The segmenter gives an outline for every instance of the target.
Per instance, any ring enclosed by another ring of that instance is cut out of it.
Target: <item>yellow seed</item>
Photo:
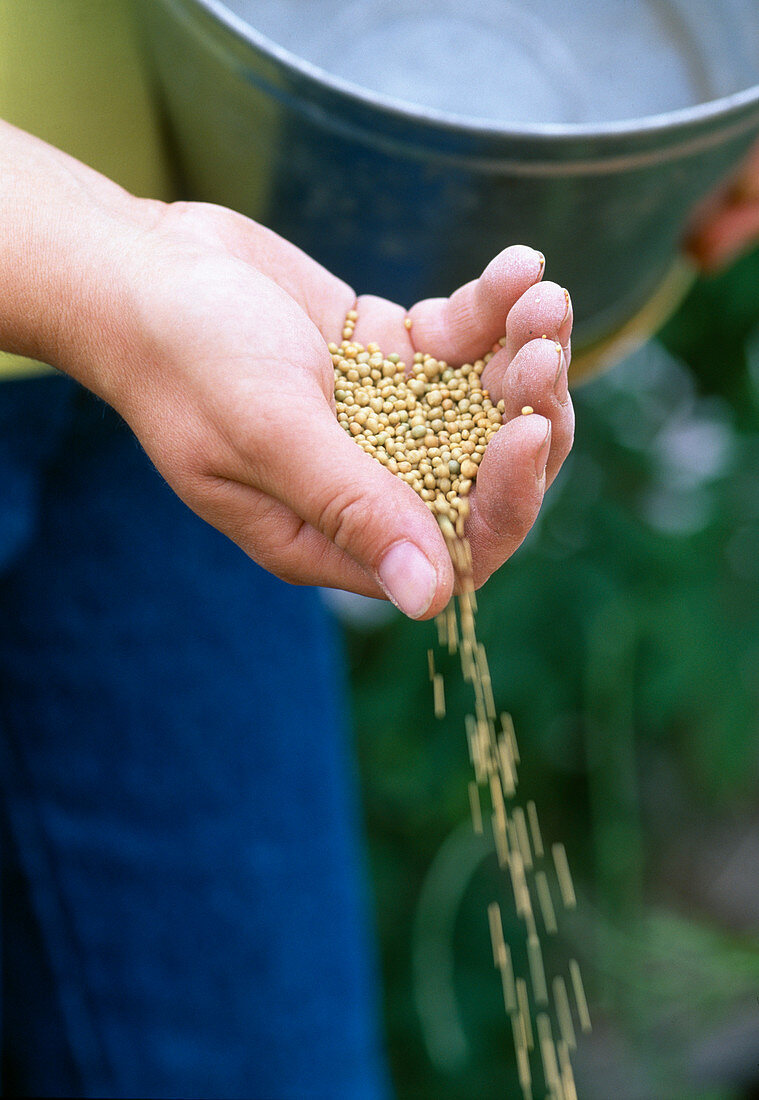
[[[537,1004],[548,1004],[548,999],[546,981],[540,942],[536,934],[529,934],[527,940],[528,960],[534,996]]]
[[[532,867],[532,856],[529,841],[524,813],[521,807],[515,807],[513,813],[513,820],[517,841],[526,869],[530,870]]]
[[[549,933],[557,933],[557,923],[546,872],[542,870],[537,870],[535,877],[535,881],[538,899],[544,922],[546,929]]]
[[[576,898],[570,870],[565,849],[563,844],[557,843],[552,846],[553,857],[563,901],[566,908],[573,910],[576,906]]]
[[[564,1092],[564,1100],[578,1100],[576,1087],[567,1044],[561,1039],[557,1044],[561,1074],[561,1081]]]
[[[527,1049],[532,1050],[534,1046],[534,1039],[531,1024],[529,1002],[526,981],[522,978],[517,978],[515,982],[519,1016],[521,1020],[525,1043]]]
[[[554,1003],[559,1024],[559,1028],[563,1040],[569,1049],[576,1049],[577,1044],[566,987],[563,977],[555,976],[553,983]]]
[[[576,960],[572,959],[569,964],[571,978],[575,996],[582,1032],[591,1032],[591,1023],[579,965]]]
[[[515,735],[513,720],[510,714],[506,713],[502,713],[500,717],[502,731],[504,736],[509,742],[511,750],[511,754],[516,763],[520,763],[520,758]]]
[[[542,858],[544,854],[543,842],[539,824],[535,802],[531,800],[527,804],[527,814],[529,822],[533,848],[537,858]]]
[[[493,902],[488,905],[488,916],[494,960],[494,966],[499,967],[501,963],[502,954],[506,946],[503,935],[500,907],[497,902]]]
[[[507,797],[512,797],[516,789],[516,766],[511,756],[509,744],[502,735],[497,741],[498,755],[498,764],[502,786]]]
[[[470,805],[474,832],[481,835],[483,832],[483,825],[478,787],[475,780],[470,780],[468,787]]]
[[[436,673],[433,678],[434,712],[436,718],[441,718],[445,716],[446,711],[444,689],[444,682],[441,674]]]
[[[512,1013],[516,1011],[515,990],[515,982],[511,957],[511,953],[509,947],[504,942],[499,958],[498,966],[501,974],[502,988],[504,1000],[504,1005],[507,1013]]]
[[[533,1100],[534,1094],[532,1088],[529,1060],[529,1055],[525,1048],[517,1047],[516,1051],[517,1059],[517,1066],[519,1081],[522,1092],[523,1100]]]
[[[559,1100],[563,1093],[559,1072],[556,1050],[552,1036],[550,1019],[546,1013],[539,1013],[537,1019],[537,1026],[540,1045],[540,1049],[546,1084],[550,1091],[551,1097],[555,1097]]]

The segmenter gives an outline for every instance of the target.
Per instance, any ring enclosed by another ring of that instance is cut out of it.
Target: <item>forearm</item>
[[[0,349],[51,363],[88,384],[97,344],[108,340],[119,323],[119,299],[124,297],[122,271],[132,248],[155,219],[155,204],[136,199],[101,175],[58,150],[0,120],[0,316]]]

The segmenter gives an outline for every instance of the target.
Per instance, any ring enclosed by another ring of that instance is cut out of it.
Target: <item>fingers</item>
[[[284,318],[266,341],[253,325],[257,370],[246,368],[233,386],[224,373],[211,405],[220,407],[216,427],[226,446],[223,463],[205,469],[205,485],[184,495],[194,509],[229,535],[263,566],[287,580],[346,588],[374,597],[384,592],[409,618],[428,618],[443,610],[453,590],[453,566],[438,525],[423,501],[407,485],[362,450],[338,424],[330,407],[332,369],[316,329],[306,332],[300,316],[290,316],[296,302],[315,323],[323,339],[335,339],[346,312],[354,305],[353,292],[286,243],[257,227],[219,226],[214,212],[214,232],[230,232],[236,256],[248,259],[290,301],[291,311],[271,292],[273,315]],[[475,583],[480,584],[514,552],[536,519],[547,481],[555,475],[571,444],[573,420],[565,382],[572,317],[570,297],[554,283],[541,283],[544,258],[532,249],[517,245],[496,256],[479,279],[457,290],[450,298],[422,301],[410,310],[410,330],[402,307],[370,296],[359,299],[355,341],[377,343],[387,355],[394,351],[409,362],[417,348],[454,363],[476,360],[506,333],[506,347],[491,360],[484,380],[496,400],[504,398],[507,421],[492,440],[481,463],[467,527],[475,565]],[[521,416],[521,408],[529,403],[537,415]]]
[[[378,598],[384,598],[384,593],[375,579],[367,574],[347,552],[338,548],[323,535],[308,525],[287,506],[248,485],[222,478],[207,478],[195,494],[184,494],[186,502],[205,520],[225,534],[262,567],[289,583],[339,588]]]
[[[447,604],[453,588],[453,569],[442,535],[428,508],[411,488],[363,451],[339,425],[322,394],[291,403],[283,418],[280,408],[271,407],[265,438],[258,437],[244,449],[244,460],[257,489],[277,499],[340,551],[344,551],[407,616],[417,619],[435,615]],[[256,539],[254,524],[249,524],[250,539]],[[367,591],[365,580],[359,591]],[[332,566],[340,560],[333,556]]]
[[[472,550],[475,586],[480,585],[514,553],[536,521],[547,485],[552,481],[570,450],[574,433],[574,414],[568,390],[567,368],[570,355],[572,308],[570,294],[553,282],[530,285],[513,305],[506,321],[506,344],[490,361],[483,373],[483,382],[494,400],[504,400],[504,424],[491,440],[482,460],[472,498],[467,534]],[[522,410],[529,406],[535,412],[524,416]]]
[[[459,364],[477,359],[504,334],[508,313],[526,290],[541,279],[544,267],[543,255],[527,246],[516,245],[506,249],[493,259],[479,278],[458,289],[448,298],[425,299],[409,309],[411,340],[415,349],[428,352],[453,364]]]
[[[535,522],[544,496],[546,481],[546,465],[551,445],[551,423],[540,415],[519,416],[503,426],[491,440],[483,457],[471,499],[471,510],[466,529],[472,552],[475,586],[479,587],[515,552]]]
[[[358,342],[365,346],[371,342],[378,344],[385,355],[396,353],[408,366],[413,360],[414,348],[405,322],[407,314],[403,307],[387,300],[373,295],[362,295],[358,300],[356,306],[358,317],[353,337]]]
[[[483,382],[494,396],[504,401],[504,423],[522,417],[522,410],[528,406],[551,423],[551,444],[546,473],[546,485],[551,484],[571,449],[574,436],[574,412],[568,389],[567,362],[561,345],[553,339],[542,338],[533,340],[520,348],[509,365],[506,349],[494,356],[483,373]]]
[[[565,289],[552,282],[547,281],[528,288],[510,310],[506,323],[506,350],[508,361],[512,360],[519,349],[531,340],[545,335],[561,344],[568,363],[571,357],[570,341],[573,318],[571,298]]]

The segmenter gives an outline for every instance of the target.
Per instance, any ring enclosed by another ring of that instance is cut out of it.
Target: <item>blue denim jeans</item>
[[[54,376],[0,384],[0,739],[2,744],[3,1066],[6,1095],[241,1097],[269,1100],[370,1100],[385,1094],[375,1015],[373,959],[367,935],[354,771],[342,714],[344,686],[338,638],[316,590],[287,587],[249,561],[234,545],[194,516],[162,481],[114,412],[64,377]]]

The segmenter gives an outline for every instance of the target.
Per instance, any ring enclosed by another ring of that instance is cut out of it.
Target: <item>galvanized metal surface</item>
[[[611,337],[639,313],[670,275],[678,255],[682,233],[695,204],[736,165],[759,133],[759,72],[754,85],[717,100],[638,120],[583,124],[499,125],[397,103],[333,76],[272,43],[217,0],[146,0],[142,7],[144,27],[186,191],[191,197],[229,205],[277,230],[361,291],[385,295],[408,305],[421,297],[443,294],[476,275],[499,249],[514,241],[532,244],[548,256],[548,276],[571,289],[574,304],[576,346],[582,348]]]

